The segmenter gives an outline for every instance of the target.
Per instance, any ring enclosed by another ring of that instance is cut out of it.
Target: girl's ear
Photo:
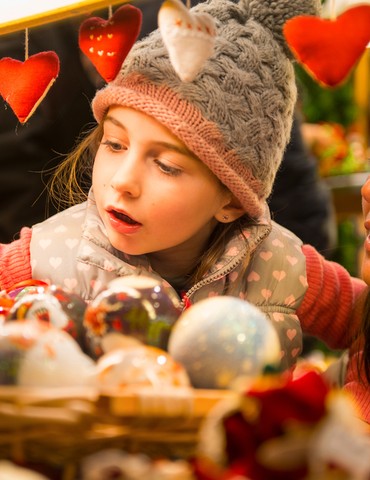
[[[238,199],[232,194],[230,200],[216,213],[215,217],[219,222],[224,223],[230,223],[236,220],[245,214],[245,212]]]

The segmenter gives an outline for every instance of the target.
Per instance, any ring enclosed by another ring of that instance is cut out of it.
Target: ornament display
[[[120,70],[122,64],[137,38],[140,32],[142,19],[142,14],[140,9],[132,5],[123,5],[107,20],[97,17],[90,17],[81,24],[79,32],[79,45],[81,50],[89,59],[103,78],[108,82],[114,80]]]
[[[85,312],[84,325],[86,332],[87,349],[94,358],[99,358],[104,352],[102,345],[102,340],[109,332],[115,332],[127,336],[132,336],[144,344],[154,346],[166,350],[171,329],[181,314],[179,299],[168,285],[162,281],[150,277],[133,275],[116,279],[110,282],[105,290],[99,293],[88,306]]]
[[[55,285],[47,286],[27,286],[19,290],[17,289],[13,291],[15,295],[15,301],[12,307],[10,308],[6,317],[6,321],[29,319],[46,322],[70,334],[80,345],[85,351],[85,332],[83,326],[83,318],[87,304],[79,295]]]
[[[158,387],[177,386],[190,387],[190,382],[187,374],[183,366],[174,361],[168,353],[158,348],[144,345],[134,345],[124,348],[118,348],[106,353],[97,360],[97,364],[98,384],[103,387],[123,387],[129,385],[133,385]]]
[[[168,350],[171,356],[185,367],[194,388],[219,389],[230,388],[237,379],[254,377],[261,374],[267,366],[277,368],[280,362],[280,343],[275,329],[268,319],[258,308],[246,301],[235,297],[227,296],[207,298],[196,303],[182,313],[170,335]]]

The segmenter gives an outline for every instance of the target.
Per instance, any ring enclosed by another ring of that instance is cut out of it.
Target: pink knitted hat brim
[[[95,118],[100,124],[110,106],[117,105],[136,109],[153,117],[167,128],[187,146],[220,180],[236,197],[241,203],[245,212],[253,218],[261,217],[265,209],[265,202],[259,198],[258,192],[263,192],[263,185],[253,177],[251,171],[244,166],[235,152],[226,150],[222,136],[215,124],[203,118],[199,110],[187,101],[179,98],[174,92],[164,85],[158,86],[145,80],[142,76],[135,74],[108,85],[97,93],[92,103],[92,107]]]

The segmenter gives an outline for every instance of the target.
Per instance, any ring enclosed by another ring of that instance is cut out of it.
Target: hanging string
[[[111,18],[111,17],[113,14],[112,5],[109,5],[108,9],[108,13],[109,17],[107,18]]]
[[[336,18],[335,4],[335,0],[330,0],[329,7],[329,12],[330,18],[331,20],[335,20]]]
[[[28,32],[28,28],[25,28],[25,60],[27,60],[29,55],[29,41]]]
[[[191,0],[186,0],[186,5],[189,10],[191,7]]]

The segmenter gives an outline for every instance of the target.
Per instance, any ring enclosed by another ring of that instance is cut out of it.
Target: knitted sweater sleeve
[[[366,283],[357,278],[351,277],[347,270],[337,263],[325,259],[311,245],[303,245],[303,251],[306,257],[306,261],[308,288],[304,299],[297,312],[303,332],[321,339],[332,349],[343,349],[350,346],[360,327],[363,295],[367,289]]]
[[[14,241],[9,244],[0,244],[0,290],[10,288],[15,284],[22,281],[32,279],[32,272],[30,258],[30,243],[32,234],[32,230],[30,228],[24,227],[21,231],[19,239]]]

